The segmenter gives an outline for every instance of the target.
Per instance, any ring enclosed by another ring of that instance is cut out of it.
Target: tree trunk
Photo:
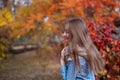
[[[5,8],[6,6],[7,8],[8,0],[3,0],[3,4]]]

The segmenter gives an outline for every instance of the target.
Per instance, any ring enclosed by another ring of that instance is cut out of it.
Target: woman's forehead
[[[69,25],[68,22],[65,26],[65,30],[68,30],[69,29]]]

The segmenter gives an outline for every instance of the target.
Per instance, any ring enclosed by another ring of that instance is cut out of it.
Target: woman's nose
[[[64,37],[68,35],[67,34],[65,31],[63,34]]]

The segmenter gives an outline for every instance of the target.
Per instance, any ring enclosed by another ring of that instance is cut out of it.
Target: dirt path
[[[59,68],[59,64],[57,63],[47,62],[49,63],[44,63],[40,61],[40,57],[33,51],[24,53],[20,54],[14,55],[9,55],[7,60],[4,61],[4,64],[1,65],[3,65],[0,70],[0,80],[61,80],[61,78]],[[54,65],[51,65],[52,64]]]

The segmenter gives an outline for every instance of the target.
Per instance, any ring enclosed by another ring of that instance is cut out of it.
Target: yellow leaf
[[[6,9],[3,9],[0,13],[0,26],[4,26],[13,21],[13,19],[12,15],[9,10],[5,8]]]
[[[7,24],[5,20],[0,13],[0,27],[6,25]]]

